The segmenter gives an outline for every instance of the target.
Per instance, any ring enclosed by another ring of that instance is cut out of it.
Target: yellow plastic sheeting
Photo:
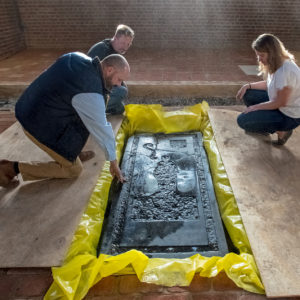
[[[222,161],[218,152],[212,129],[209,121],[207,112],[209,108],[207,102],[175,111],[165,111],[161,105],[126,105],[126,119],[124,120],[116,138],[117,142],[117,155],[120,160],[123,147],[129,137],[137,132],[147,132],[154,133],[161,132],[168,133],[192,131],[200,131],[203,136],[204,146],[208,157],[215,191],[221,216],[233,243],[238,249],[241,254],[230,253],[222,257],[204,257],[198,254],[186,259],[160,259],[156,258],[150,259],[140,251],[132,250],[122,254],[114,256],[102,254],[97,258],[96,250],[101,232],[112,177],[109,172],[109,163],[106,163],[90,200],[88,207],[83,215],[68,252],[63,266],[58,268],[52,268],[54,282],[45,296],[44,300],[65,299],[82,299],[91,287],[104,277],[116,274],[136,274],[141,281],[168,286],[188,286],[196,272],[205,277],[214,277],[221,271],[225,271],[228,276],[240,287],[248,291],[258,293],[264,293],[264,288],[261,282],[259,275],[235,200]]]

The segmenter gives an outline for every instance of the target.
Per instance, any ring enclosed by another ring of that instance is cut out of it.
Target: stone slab
[[[181,97],[185,98],[196,97],[231,97],[235,95],[241,86],[241,85],[245,83],[244,81],[180,81],[128,81],[129,93],[129,97],[139,97],[153,99],[160,98]]]
[[[61,265],[68,249],[82,214],[88,202],[105,161],[104,154],[91,137],[84,149],[89,150],[94,150],[96,155],[93,159],[84,163],[84,169],[81,175],[76,179],[52,179],[39,181],[23,182],[16,188],[12,189],[0,188],[0,268],[27,267],[48,267]],[[1,158],[6,158],[12,160],[49,160],[49,156],[33,144],[24,134],[18,121],[0,135],[0,148]],[[122,116],[114,116],[107,119],[112,123],[115,133],[119,128],[123,118]]]
[[[128,140],[123,158],[122,169],[128,179],[117,195],[110,194],[111,207],[102,232],[101,253],[115,255],[133,249],[139,250],[151,257],[168,257],[183,258],[199,253],[205,256],[224,256],[228,251],[225,237],[214,192],[208,163],[203,145],[201,133],[195,132],[191,133],[169,134],[139,134],[132,137]]]
[[[241,70],[247,75],[258,75],[258,66],[256,65],[238,65]]]
[[[281,147],[273,146],[271,142],[272,137],[263,137],[252,135],[247,135],[237,126],[236,119],[239,112],[219,109],[210,109],[209,115],[219,150],[239,208],[258,268],[268,297],[300,296],[300,220],[299,216],[300,206],[299,196],[300,192],[299,180],[300,176],[300,131],[298,127],[287,144]]]

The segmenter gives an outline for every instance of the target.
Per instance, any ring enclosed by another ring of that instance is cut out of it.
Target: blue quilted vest
[[[89,133],[76,111],[73,107],[71,102],[74,95],[81,93],[98,93],[104,96],[104,84],[101,69],[98,58],[93,59],[81,53],[69,53],[62,56],[36,79],[31,84],[25,91],[17,102],[15,110],[16,117],[26,131],[27,131],[40,142],[65,158],[70,161],[74,161],[81,151],[87,140]]]

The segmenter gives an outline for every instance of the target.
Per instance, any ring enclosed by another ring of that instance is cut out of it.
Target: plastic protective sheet
[[[109,162],[106,163],[85,212],[82,217],[65,260],[63,266],[52,268],[54,282],[43,299],[49,300],[58,299],[82,299],[91,287],[104,277],[114,274],[136,274],[140,281],[168,286],[185,286],[189,285],[194,276],[212,277],[223,271],[240,287],[248,291],[256,293],[264,293],[264,288],[261,282],[259,275],[235,200],[220,156],[218,152],[212,129],[209,121],[207,112],[209,108],[207,102],[193,106],[174,111],[167,111],[160,105],[126,105],[126,119],[124,120],[116,138],[118,159],[120,159],[123,147],[129,137],[134,134],[140,132],[156,133],[161,132],[168,133],[192,131],[200,131],[203,135],[204,146],[208,157],[215,191],[221,215],[234,246],[238,249],[240,254],[229,253],[223,257],[204,257],[198,254],[186,259],[160,259],[156,258],[150,259],[140,251],[133,250],[114,256],[102,254],[97,258],[96,250],[101,232],[112,177],[109,172]]]

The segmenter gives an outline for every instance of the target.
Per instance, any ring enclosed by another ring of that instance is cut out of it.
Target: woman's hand
[[[115,161],[110,161],[110,172],[113,177],[117,177],[118,181],[122,183],[126,181],[125,177],[123,177],[122,173],[118,165],[118,164],[117,160],[113,160]]]
[[[236,95],[236,99],[240,101],[243,99],[245,92],[246,94],[247,89],[251,88],[250,87],[250,84],[246,84],[242,86]]]
[[[257,105],[254,105],[247,107],[243,113],[246,113],[244,114],[255,111],[260,110],[260,107]]]
[[[247,107],[244,113],[246,113],[259,110],[274,110],[287,105],[290,95],[293,89],[287,86],[282,89],[283,90],[279,90],[278,89],[276,98],[274,100],[261,103]]]

